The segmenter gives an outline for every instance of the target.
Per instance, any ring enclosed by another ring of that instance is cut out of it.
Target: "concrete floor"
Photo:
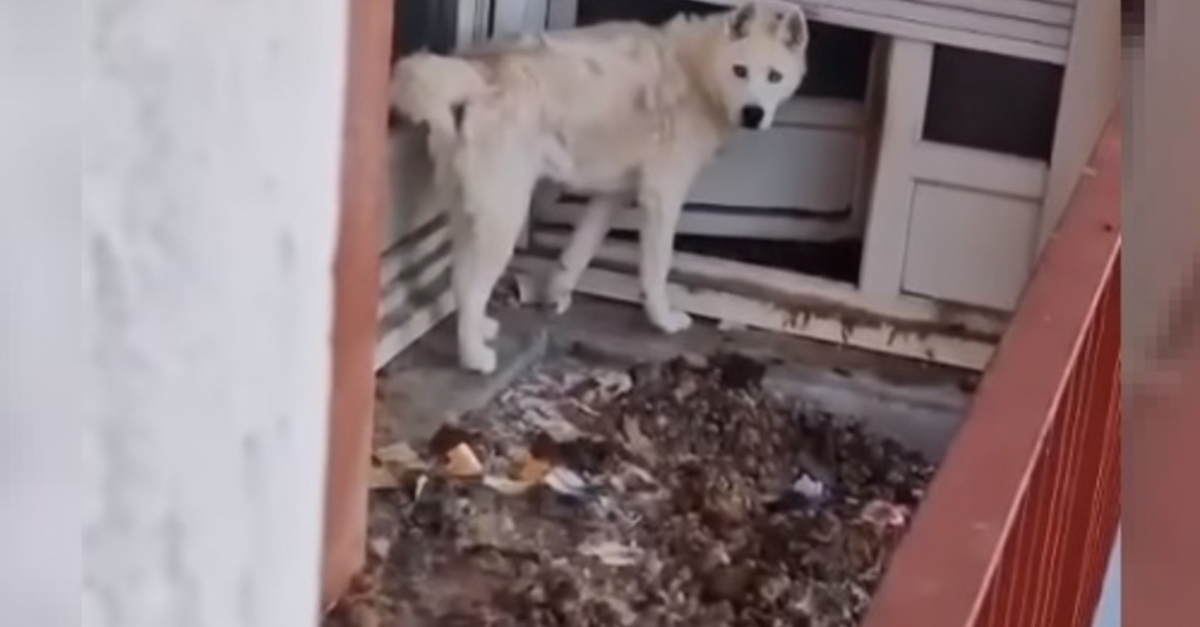
[[[744,330],[724,332],[701,320],[688,332],[669,337],[650,327],[639,307],[580,296],[569,313],[552,317],[534,308],[507,306],[495,311],[503,329],[500,344],[501,368],[489,378],[465,373],[455,367],[455,334],[453,320],[446,320],[386,368],[381,375],[376,439],[379,446],[401,439],[418,442],[431,436],[440,425],[467,411],[480,408],[524,375],[571,360],[593,365],[626,364],[669,359],[684,353],[709,353],[723,349],[756,356],[770,364],[764,385],[782,397],[829,415],[862,420],[868,428],[899,441],[936,460],[940,458],[966,411],[975,375],[774,333]]]

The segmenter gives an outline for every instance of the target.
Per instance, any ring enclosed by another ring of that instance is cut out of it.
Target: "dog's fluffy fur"
[[[547,295],[561,313],[569,305],[571,292],[608,230],[610,214],[615,208],[634,203],[643,211],[640,272],[646,313],[653,324],[669,333],[689,327],[690,317],[668,304],[666,284],[676,227],[685,198],[698,172],[739,128],[767,128],[778,106],[796,90],[804,76],[808,31],[804,16],[794,4],[761,0],[703,18],[680,17],[660,27],[621,22],[556,32],[450,56],[419,53],[404,58],[394,67],[392,104],[404,119],[428,126],[428,148],[434,164],[436,197],[449,208],[454,245],[453,287],[457,301],[460,363],[467,369],[487,374],[496,368],[496,354],[487,344],[498,331],[497,323],[486,315],[486,301],[512,254],[539,180],[593,197],[561,259],[560,267],[547,286]]]

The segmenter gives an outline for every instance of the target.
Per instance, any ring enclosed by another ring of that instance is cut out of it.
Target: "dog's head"
[[[733,124],[748,129],[765,129],[773,123],[777,108],[797,90],[806,72],[806,53],[809,40],[807,21],[801,9],[794,4],[759,0],[742,5],[724,16],[724,39],[713,57],[714,66],[712,70],[723,102]]]

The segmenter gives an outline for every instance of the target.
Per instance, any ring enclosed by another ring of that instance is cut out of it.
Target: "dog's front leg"
[[[691,318],[687,313],[671,308],[667,293],[667,283],[673,251],[675,234],[685,198],[686,187],[669,183],[643,187],[639,195],[639,201],[644,213],[644,220],[640,234],[641,256],[640,271],[645,311],[653,324],[667,333],[675,333],[687,329],[691,324]]]

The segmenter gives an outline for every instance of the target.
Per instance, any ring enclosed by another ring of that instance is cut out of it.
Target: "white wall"
[[[80,625],[78,592],[81,570],[79,537],[79,481],[77,388],[80,341],[79,306],[79,47],[73,43],[80,41],[78,10],[70,11],[55,1],[34,3],[0,2],[0,150],[0,557],[0,621],[6,625],[71,626]]]
[[[328,0],[92,0],[84,4],[86,32],[83,268],[86,358],[90,373],[83,441],[84,627],[302,627],[315,622],[330,362],[331,272],[337,208],[348,3]]]
[[[1110,119],[1119,111],[1122,70],[1120,10],[1117,0],[1092,0],[1077,4],[1074,27],[1063,81],[1056,133],[1051,159],[1051,169],[1042,210],[1037,247],[1032,256],[1035,260],[1058,225],[1081,175]]]

